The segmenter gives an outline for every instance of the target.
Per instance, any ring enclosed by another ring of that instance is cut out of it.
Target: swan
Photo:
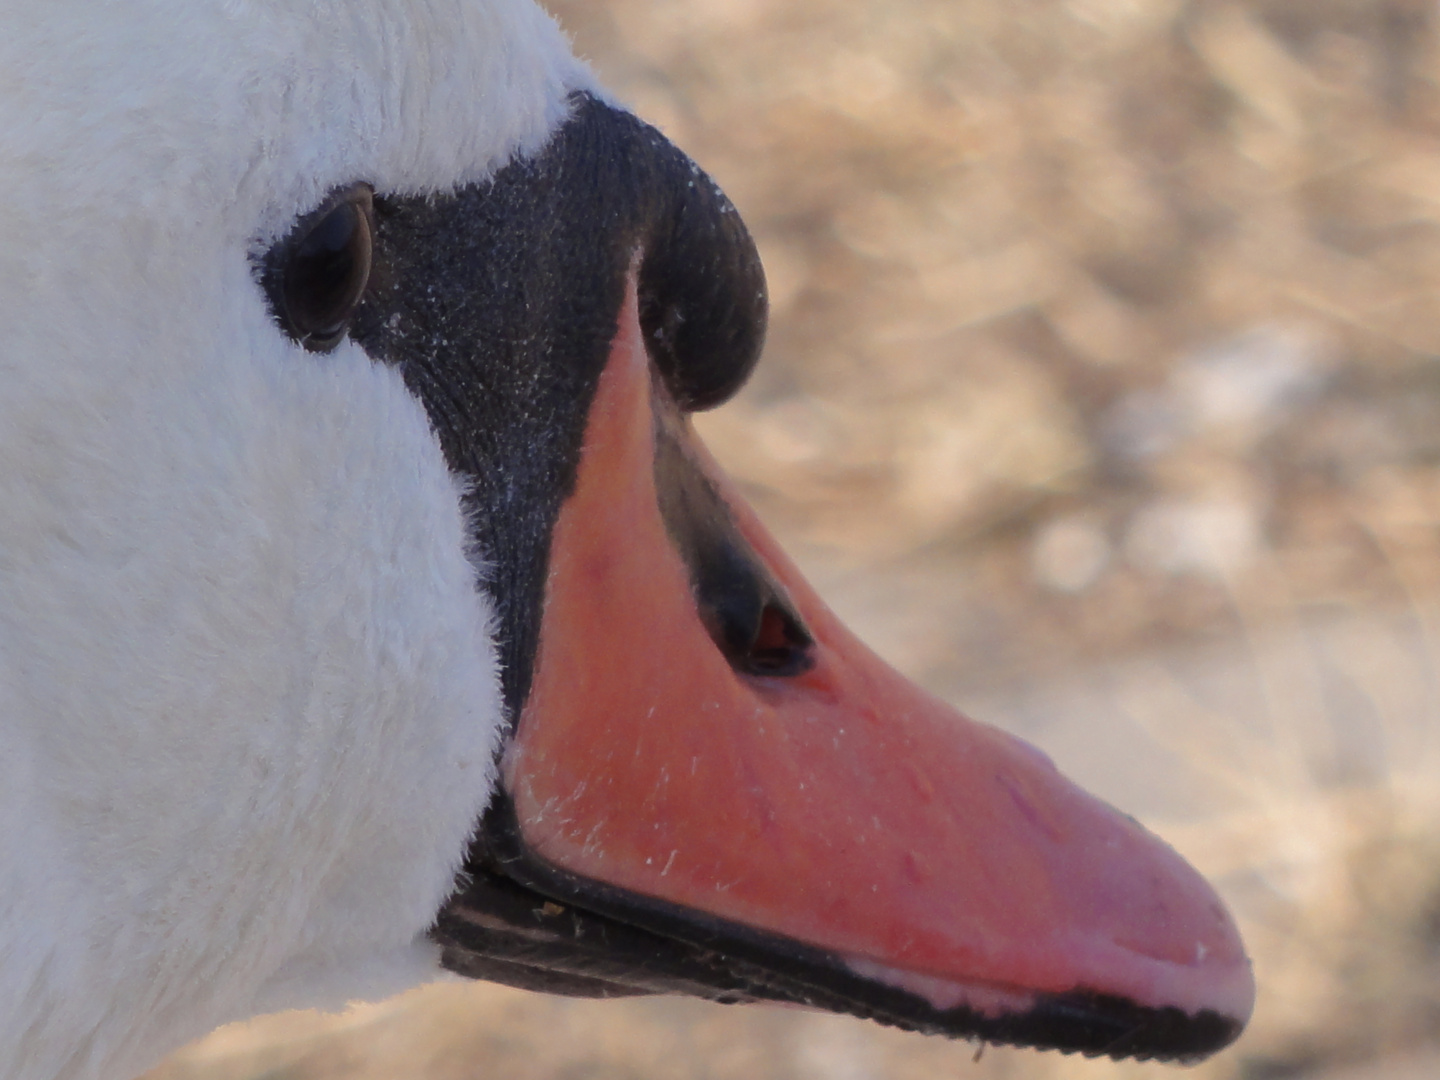
[[[850,636],[803,581],[695,438],[688,415],[730,397],[759,358],[765,319],[764,273],[735,208],[684,155],[609,99],[548,16],[526,0],[49,0],[0,3],[0,821],[0,1075],[14,1080],[125,1080],[213,1026],[266,1011],[380,997],[449,972],[566,994],[688,992],[723,1001],[794,1001],[924,1031],[1093,1053],[1195,1059],[1233,1040],[1251,1012],[1254,980],[1235,926],[1209,886],[1158,838],[1068,783],[1039,751],[960,716],[905,682]]]

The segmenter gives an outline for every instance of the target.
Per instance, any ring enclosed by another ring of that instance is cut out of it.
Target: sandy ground
[[[1405,0],[570,0],[553,6],[611,87],[719,177],[755,231],[770,277],[774,312],[766,364],[736,402],[699,420],[707,438],[840,612],[898,666],[972,712],[1026,734],[1076,776],[1160,830],[1218,882],[1244,921],[1262,993],[1254,1025],[1237,1046],[1191,1075],[1229,1079],[1407,1080],[1440,1072],[1440,729],[1436,699],[1440,561],[1440,111],[1434,5]],[[542,1078],[1129,1078],[1174,1075],[1169,1069],[966,1047],[792,1010],[730,1009],[677,1000],[570,1002],[484,986],[449,985],[335,1017],[285,1016],[223,1031],[174,1057],[151,1080]]]

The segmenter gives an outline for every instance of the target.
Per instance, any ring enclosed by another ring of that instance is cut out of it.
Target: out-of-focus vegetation
[[[556,0],[552,6],[615,93],[697,158],[729,192],[759,240],[774,306],[768,355],[750,388],[699,426],[778,532],[882,652],[936,689],[1024,731],[1109,797],[1140,811],[1221,884],[1241,915],[1256,958],[1262,1000],[1251,1033],[1195,1075],[1232,1080],[1321,1075],[1359,1063],[1440,1076],[1440,936],[1440,723],[1434,625],[1440,599],[1440,19],[1433,3],[1404,0]],[[452,985],[331,1019],[288,1017],[225,1031],[176,1058],[155,1079],[478,1077],[572,1080],[1152,1077],[1168,1070],[994,1050],[972,1063],[973,1049],[818,1015],[674,1001],[574,1002]]]
[[[560,8],[611,86],[721,179],[758,237],[770,275],[775,312],[768,360],[742,401],[709,419],[705,431],[786,531],[861,559],[963,550],[982,629],[957,662],[974,677],[1181,636],[1232,633],[1243,588],[1250,618],[1278,609],[1401,603],[1439,578],[1440,416],[1440,120],[1432,4],[1398,0],[1070,0],[888,0],[884,3],[625,0]]]

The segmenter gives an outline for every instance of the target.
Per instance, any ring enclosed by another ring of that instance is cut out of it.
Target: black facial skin
[[[528,694],[538,634],[550,534],[560,505],[572,490],[586,418],[615,330],[631,260],[643,250],[639,286],[642,326],[667,386],[676,399],[694,406],[719,404],[744,382],[760,355],[767,309],[763,272],[744,224],[717,187],[657,131],[586,96],[579,96],[573,119],[537,158],[507,166],[490,183],[436,198],[376,198],[375,267],[367,298],[356,313],[350,335],[374,357],[396,365],[428,410],[451,468],[467,479],[479,550],[492,571],[488,586],[498,605],[504,698],[512,722]]]
[[[586,419],[617,325],[628,272],[638,254],[640,320],[657,378],[655,472],[660,510],[671,540],[689,568],[699,618],[731,665],[750,676],[785,678],[808,669],[811,639],[781,590],[743,541],[720,497],[686,452],[686,413],[722,402],[744,382],[761,353],[767,308],[763,272],[746,227],[713,182],[653,128],[584,94],[575,96],[572,117],[537,156],[508,165],[488,183],[433,197],[373,197],[373,260],[367,292],[350,319],[349,333],[375,360],[394,365],[428,412],[450,467],[468,484],[467,507],[497,613],[504,704],[511,731],[529,693],[538,643],[551,531],[574,482]],[[925,1032],[1121,1057],[1196,1058],[1223,1047],[1239,1033],[1235,1021],[1210,1012],[1194,1016],[1082,991],[1039,998],[1030,1011],[994,1019],[963,1008],[940,1012],[916,996],[860,978],[825,951],[569,874],[538,859],[525,844],[508,792],[496,790],[456,887],[431,932],[452,971],[531,988],[590,997],[678,991],[722,1001],[779,1000],[808,1004]],[[282,282],[307,220],[258,261],[257,274],[280,324],[299,340],[304,332],[287,325]]]

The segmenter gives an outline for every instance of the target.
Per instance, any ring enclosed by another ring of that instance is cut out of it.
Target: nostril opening
[[[673,393],[656,392],[655,477],[658,504],[666,529],[689,574],[698,616],[718,650],[737,674],[764,677],[794,677],[814,668],[813,638],[760,557],[739,531],[721,494],[684,448],[689,426],[676,405]]]
[[[790,608],[780,589],[736,536],[709,536],[712,543],[692,548],[691,561],[698,612],[712,640],[733,669],[742,675],[790,678],[813,668],[813,639],[799,617]]]
[[[815,664],[810,650],[813,641],[794,617],[774,603],[767,603],[762,610],[754,636],[742,656],[735,658],[737,667],[749,674],[774,677],[796,676],[810,669]]]

